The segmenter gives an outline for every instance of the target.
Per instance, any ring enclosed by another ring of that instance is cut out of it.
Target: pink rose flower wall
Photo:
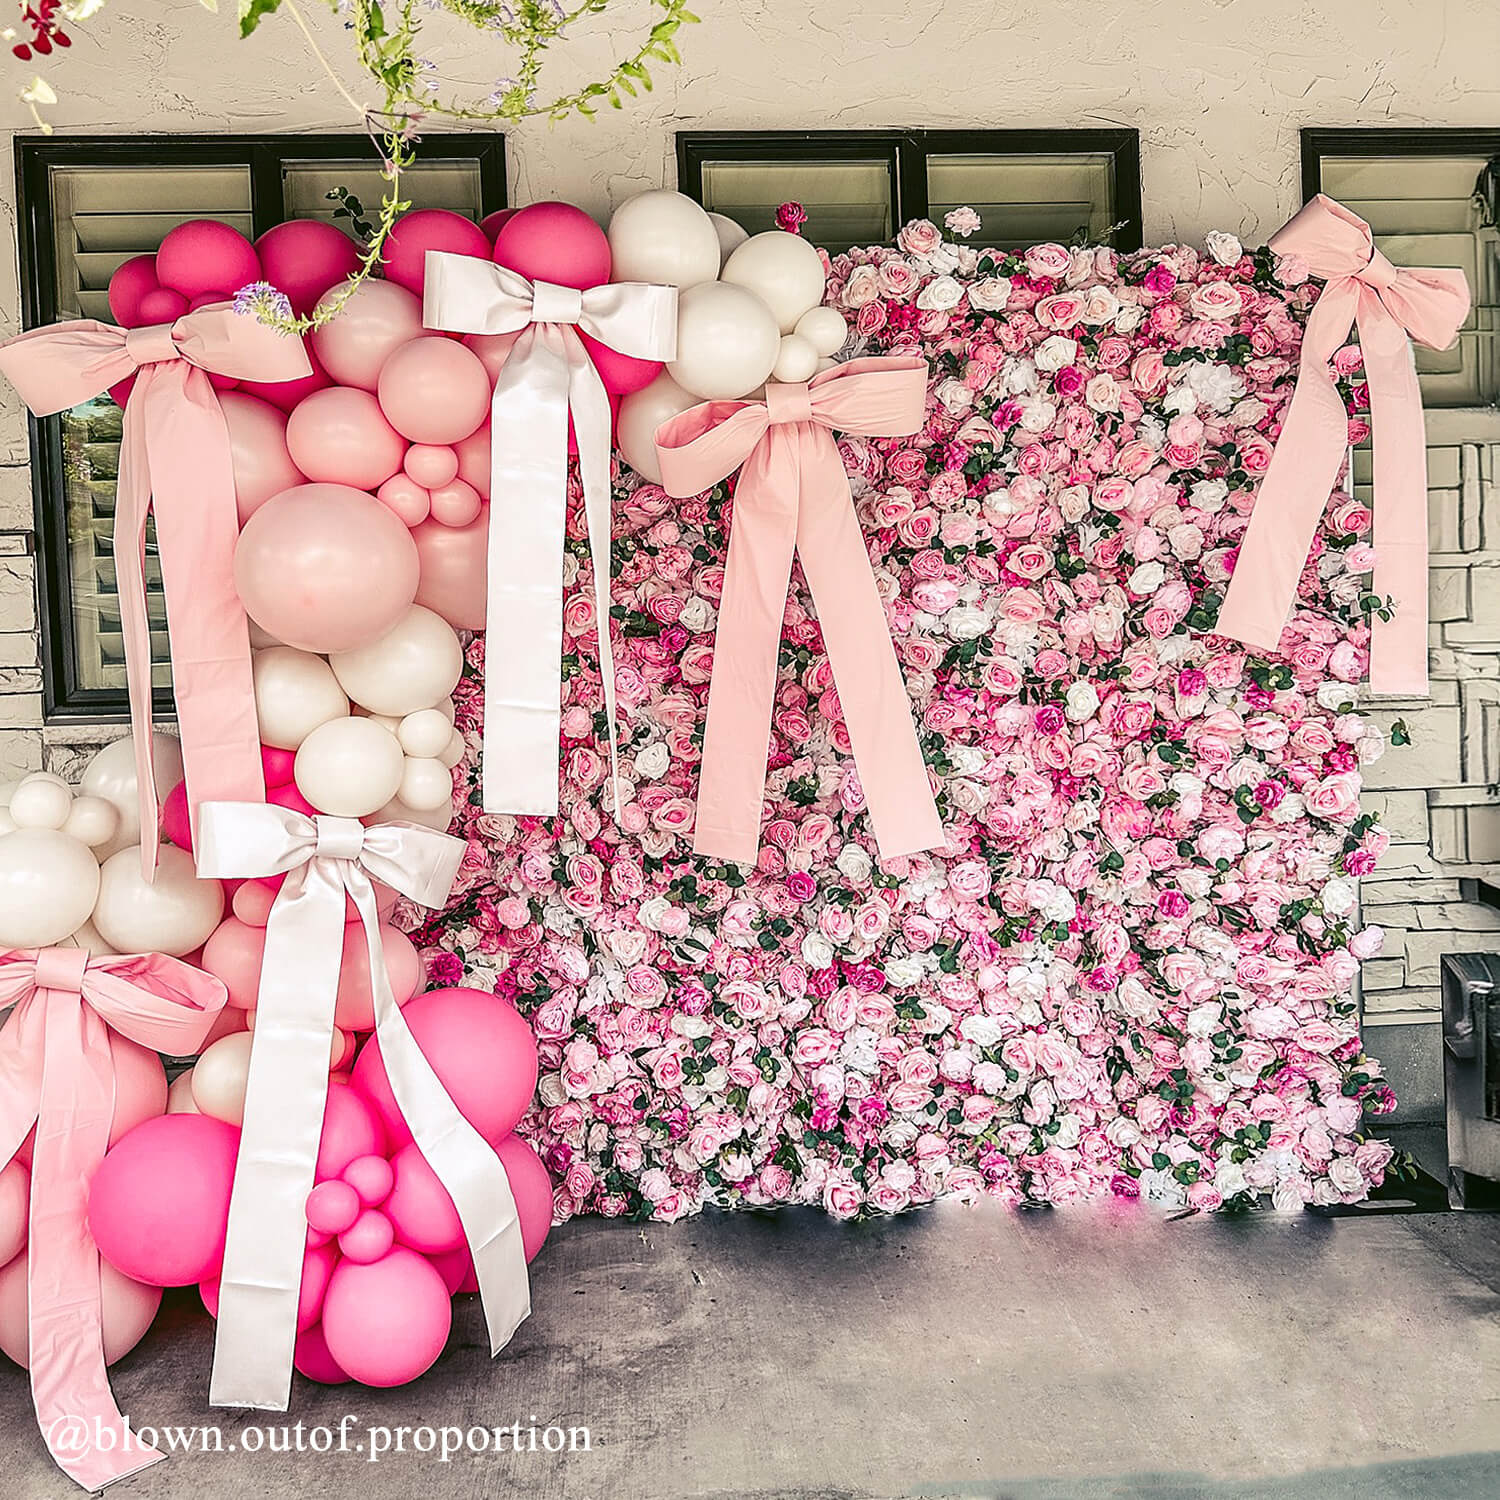
[[[786,611],[762,853],[755,869],[693,858],[690,832],[734,484],[682,503],[621,467],[612,529],[622,766],[635,798],[612,820],[585,527],[573,495],[565,625],[562,818],[484,815],[476,787],[483,636],[470,643],[456,708],[470,750],[459,768],[460,828],[470,847],[450,909],[420,930],[431,982],[492,984],[531,1017],[541,1047],[539,1100],[522,1125],[557,1179],[556,1211],[674,1219],[703,1207],[813,1202],[840,1216],[905,1209],[945,1193],[1054,1204],[1112,1193],[1212,1209],[1266,1195],[1282,1208],[1360,1199],[1380,1179],[1391,1150],[1361,1130],[1392,1098],[1361,1044],[1351,982],[1382,936],[1356,923],[1354,877],[1369,872],[1388,838],[1359,808],[1360,766],[1383,749],[1376,727],[1353,709],[1368,647],[1369,512],[1344,494],[1326,512],[1279,657],[1265,661],[1210,632],[1294,379],[1301,327],[1318,291],[1301,266],[1214,235],[1209,256],[1181,246],[1127,255],[1042,245],[1017,256],[953,243],[918,221],[892,246],[834,258],[827,298],[852,324],[847,353],[921,354],[932,366],[926,423],[914,438],[840,441],[950,840],[944,852],[878,863],[835,687],[800,577]],[[1366,432],[1358,350],[1337,358],[1354,441]]]

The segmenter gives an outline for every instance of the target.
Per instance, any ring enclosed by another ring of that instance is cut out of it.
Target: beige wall
[[[1146,241],[1193,239],[1218,226],[1258,242],[1282,222],[1299,200],[1298,130],[1305,125],[1500,126],[1500,7],[1495,0],[959,0],[941,6],[893,0],[829,7],[813,21],[803,0],[699,0],[703,24],[683,35],[686,70],[659,74],[657,92],[595,122],[523,123],[508,132],[512,201],[565,196],[602,215],[628,193],[673,181],[673,132],[680,128],[853,128],[888,125],[1017,127],[1123,125],[1141,130]],[[1500,522],[1491,524],[1499,443],[1453,445],[1434,471],[1434,644],[1439,648],[1433,706],[1404,709],[1417,741],[1376,766],[1372,794],[1391,820],[1398,849],[1366,894],[1394,930],[1390,956],[1369,966],[1369,1004],[1392,1019],[1409,1019],[1434,1003],[1437,956],[1448,948],[1491,945],[1473,927],[1492,922],[1489,912],[1460,904],[1457,880],[1500,861],[1500,805],[1487,788],[1500,778],[1500,594],[1490,582],[1500,565]],[[51,73],[63,101],[49,113],[58,131],[265,131],[357,128],[346,105],[301,49],[289,20],[273,16],[251,42],[235,41],[231,0],[212,18],[193,0],[114,0]],[[94,732],[41,724],[24,420],[8,388],[0,389],[0,778],[43,763],[67,773]],[[502,49],[489,54],[433,22],[431,51],[448,75],[486,88],[508,68]],[[627,48],[628,26],[597,27],[578,49],[591,72]],[[18,326],[14,254],[0,258],[0,334]],[[0,223],[12,243],[15,209],[8,135],[0,134]],[[318,0],[302,2],[333,57],[344,57],[343,35]],[[623,17],[646,20],[646,0],[615,0]],[[0,105],[0,126],[26,125],[22,107]],[[358,99],[367,95],[352,68],[340,71]]]

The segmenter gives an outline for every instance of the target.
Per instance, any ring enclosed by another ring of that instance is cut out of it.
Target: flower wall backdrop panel
[[[575,494],[568,541],[562,819],[462,814],[469,851],[450,910],[422,930],[436,982],[490,981],[533,1019],[542,1049],[541,1101],[526,1126],[559,1179],[558,1209],[672,1219],[702,1207],[819,1202],[835,1215],[900,1210],[944,1193],[1057,1203],[1112,1192],[1212,1208],[1268,1193],[1280,1207],[1357,1200],[1382,1176],[1390,1148],[1362,1137],[1362,1119],[1392,1102],[1360,1039],[1352,982],[1381,933],[1357,926],[1355,877],[1370,870],[1387,837],[1359,808],[1360,766],[1382,750],[1380,735],[1353,707],[1368,645],[1368,512],[1340,494],[1326,512],[1280,659],[1248,657],[1209,630],[1294,377],[1301,326],[1318,290],[1299,265],[1213,235],[1207,255],[1181,246],[1131,255],[1042,245],[1019,256],[976,250],[919,221],[887,247],[834,259],[828,298],[852,323],[850,352],[923,354],[932,366],[927,422],[915,438],[840,442],[951,842],[942,855],[877,863],[833,679],[800,577],[786,610],[762,852],[756,869],[695,859],[690,848],[702,730],[733,485],[682,503],[626,471],[616,486],[614,606],[623,766],[636,791],[617,828],[607,809],[608,769],[585,536]],[[471,645],[459,721],[476,753],[482,637]],[[1364,432],[1358,349],[1338,356],[1354,437]]]

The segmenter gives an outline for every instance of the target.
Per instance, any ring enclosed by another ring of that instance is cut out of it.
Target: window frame
[[[282,165],[329,160],[368,164],[374,146],[365,134],[323,133],[294,135],[176,134],[52,136],[20,133],[14,138],[18,252],[22,324],[27,330],[58,321],[51,171],[59,167],[242,166],[248,168],[253,233],[259,235],[283,220]],[[36,580],[44,717],[45,721],[128,722],[128,695],[123,689],[82,686],[73,613],[60,417],[39,418],[28,413],[35,526]],[[478,170],[482,213],[507,207],[505,137],[502,133],[424,132],[424,158],[474,160]],[[175,712],[171,688],[157,688],[152,696],[155,714],[169,716]]]
[[[1303,127],[1300,133],[1301,183],[1304,204],[1322,191],[1322,164],[1324,157],[1437,156],[1500,156],[1500,128],[1400,127]]]
[[[676,133],[676,152],[679,190],[701,204],[703,166],[709,161],[744,160],[797,162],[814,155],[827,159],[887,163],[890,172],[893,220],[896,226],[928,216],[927,158],[932,155],[1016,156],[1072,152],[1108,153],[1113,159],[1117,219],[1123,224],[1114,244],[1122,253],[1140,249],[1144,242],[1139,130],[1126,127],[1039,129],[951,129],[894,128],[841,131],[697,131]]]

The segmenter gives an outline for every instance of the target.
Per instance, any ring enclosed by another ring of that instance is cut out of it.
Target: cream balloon
[[[223,1037],[211,1044],[200,1056],[192,1069],[191,1097],[197,1111],[237,1127],[242,1126],[253,1038],[250,1031],[242,1031]]]
[[[453,731],[452,722],[437,707],[421,709],[407,715],[400,721],[398,736],[404,752],[410,757],[429,758],[440,756],[449,744]]]
[[[327,661],[320,656],[283,645],[257,652],[251,660],[260,738],[266,745],[295,751],[312,730],[322,724],[349,715],[350,703]]]
[[[804,314],[821,303],[826,286],[826,271],[815,247],[799,236],[778,229],[751,236],[729,256],[721,272],[721,281],[751,290],[770,307],[781,333],[790,333]]]
[[[140,847],[132,846],[113,854],[102,866],[93,922],[100,936],[120,953],[160,953],[180,957],[201,947],[218,925],[224,912],[224,893],[218,880],[197,878],[191,854],[174,846],[162,845],[154,881],[148,881],[142,872]]]
[[[748,232],[739,224],[725,215],[710,211],[708,217],[714,228],[720,246],[720,268],[727,260],[729,255],[749,238]]]
[[[140,826],[134,745],[132,737],[128,735],[110,743],[98,752],[87,765],[81,779],[80,790],[89,795],[101,797],[115,806],[120,815],[119,827],[114,837],[96,849],[99,859],[106,859],[122,848],[140,843]],[[152,736],[154,773],[159,801],[164,801],[168,793],[184,779],[180,744],[173,736],[157,733]]]
[[[344,693],[372,713],[402,718],[451,694],[463,670],[463,651],[456,632],[438,613],[419,605],[412,605],[386,634],[367,645],[329,655],[330,664]]]
[[[653,483],[660,484],[662,477],[654,441],[655,432],[662,423],[698,404],[699,398],[685,390],[668,373],[664,372],[643,390],[626,395],[621,401],[616,424],[616,443],[630,467]]]
[[[33,773],[22,780],[12,793],[7,811],[17,828],[62,829],[71,809],[73,798],[70,788],[60,779],[45,773]]]
[[[66,820],[63,825],[63,831],[91,848],[98,848],[107,844],[118,835],[120,815],[115,806],[101,797],[89,795],[78,795],[73,798]]]
[[[405,762],[397,796],[400,801],[420,811],[436,811],[452,804],[453,782],[451,772],[436,758],[408,757]]]
[[[93,957],[114,955],[117,950],[102,938],[92,920],[85,922],[71,934],[67,941],[68,945],[85,949]]]
[[[453,813],[451,802],[437,808],[424,810],[411,807],[398,799],[394,798],[375,813],[366,817],[364,821],[371,826],[387,823],[412,823],[446,833],[452,821]]]
[[[772,374],[775,381],[789,383],[801,383],[810,380],[817,370],[818,355],[813,345],[806,339],[795,333],[783,335],[780,343],[778,355]]]
[[[168,1091],[167,1114],[197,1114],[202,1112],[198,1107],[193,1095],[193,1068],[189,1068],[173,1079]]]
[[[91,849],[55,828],[21,828],[0,837],[0,945],[15,948],[58,946],[89,920],[100,890],[101,871]]]
[[[451,769],[459,763],[462,759],[467,747],[462,732],[456,729],[452,730],[448,744],[437,757],[446,768]]]
[[[654,189],[631,196],[613,213],[608,229],[613,281],[650,283],[686,287],[717,279],[721,255],[718,233],[705,210],[685,195],[668,189]]]
[[[771,307],[751,289],[722,282],[706,282],[683,291],[679,296],[677,358],[669,363],[666,371],[681,388],[705,399],[734,399],[760,386],[771,373],[779,351],[779,329]]]
[[[303,742],[296,755],[294,773],[297,788],[310,804],[326,814],[361,818],[377,810],[397,794],[406,761],[395,734],[367,717],[348,717],[320,725]]]
[[[837,354],[842,348],[848,337],[848,326],[846,320],[835,308],[819,306],[811,309],[798,319],[793,332],[811,344],[820,358],[827,358]]]

